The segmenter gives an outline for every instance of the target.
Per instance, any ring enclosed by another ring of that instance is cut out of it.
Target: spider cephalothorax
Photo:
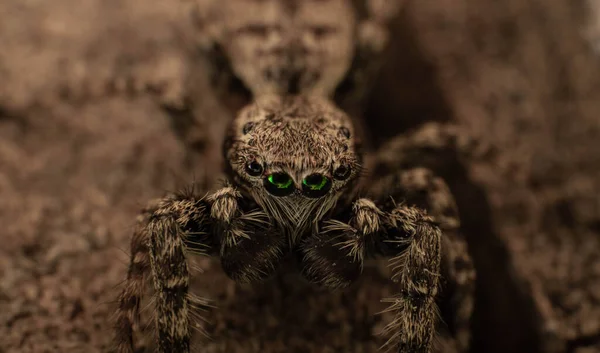
[[[291,244],[307,230],[311,220],[320,219],[335,205],[341,195],[353,186],[360,173],[359,141],[354,137],[352,124],[348,117],[327,101],[318,98],[274,96],[263,98],[240,112],[239,118],[234,120],[225,144],[225,156],[232,178],[242,191],[250,196],[280,225],[289,233]]]
[[[245,202],[242,207],[256,207],[262,211],[261,215],[271,226],[272,238],[258,246],[253,242],[247,242],[239,235],[243,228],[232,227],[231,222],[223,228],[225,242],[221,247],[221,256],[224,269],[229,276],[241,282],[253,281],[272,274],[285,254],[294,252],[307,269],[312,266],[302,261],[302,240],[319,231],[319,221],[332,211],[343,196],[347,197],[355,186],[361,171],[360,143],[353,135],[353,126],[347,116],[326,100],[317,97],[297,96],[270,96],[262,98],[242,110],[232,123],[224,147],[229,180],[236,186],[236,191]],[[261,266],[249,266],[245,263],[237,261],[240,252],[248,254],[255,252]],[[224,210],[226,206],[217,208]],[[226,218],[234,218],[228,214]]]

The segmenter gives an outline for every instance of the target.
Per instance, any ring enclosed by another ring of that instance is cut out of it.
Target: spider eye
[[[245,135],[249,133],[254,127],[254,122],[249,122],[245,124],[244,125],[242,129],[242,133]]]
[[[342,165],[334,170],[333,175],[335,179],[339,180],[343,180],[347,179],[350,175],[351,174],[351,170],[349,167]]]
[[[315,198],[321,197],[327,193],[331,187],[331,180],[328,178],[320,174],[312,174],[303,179],[302,186],[303,194],[308,197]]]
[[[263,170],[263,168],[261,164],[254,160],[249,162],[245,165],[245,169],[247,173],[251,176],[258,176],[262,174]]]
[[[282,173],[274,173],[267,176],[264,180],[264,185],[266,190],[270,193],[275,196],[286,196],[290,194],[295,190],[292,178],[288,174]]]
[[[347,139],[349,139],[351,135],[350,130],[346,127],[341,127],[339,130],[339,134],[343,136]]]

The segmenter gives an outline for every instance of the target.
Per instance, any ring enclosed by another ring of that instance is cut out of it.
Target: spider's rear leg
[[[407,133],[399,135],[382,146],[377,154],[374,168],[376,173],[392,173],[398,170],[420,167],[426,167],[436,172],[436,174],[444,173],[458,161],[472,162],[477,161],[491,161],[495,163],[503,163],[499,159],[500,157],[492,145],[472,136],[466,129],[456,124],[448,123],[429,122]]]

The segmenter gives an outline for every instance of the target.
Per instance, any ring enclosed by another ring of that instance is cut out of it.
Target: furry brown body
[[[238,283],[259,281],[275,273],[285,256],[295,256],[301,272],[308,281],[331,288],[345,288],[361,274],[365,260],[372,257],[389,257],[392,268],[392,279],[402,287],[398,296],[387,299],[396,318],[384,330],[390,335],[389,347],[405,353],[430,353],[437,323],[437,294],[443,280],[450,283],[449,300],[453,312],[447,323],[461,350],[468,349],[474,273],[464,241],[458,232],[459,220],[453,198],[443,180],[418,165],[422,159],[435,161],[436,153],[449,150],[464,151],[459,131],[435,125],[398,137],[373,157],[379,174],[364,174],[364,153],[358,129],[351,119],[330,100],[343,77],[352,77],[363,69],[349,53],[364,57],[367,51],[354,36],[359,25],[347,1],[235,0],[248,5],[245,12],[239,7],[224,5],[217,8],[216,24],[209,21],[207,27],[224,51],[233,71],[254,94],[254,102],[240,111],[231,123],[224,145],[226,183],[223,187],[206,195],[193,192],[179,193],[158,201],[146,209],[132,241],[131,260],[126,286],[119,300],[115,344],[118,352],[134,352],[133,332],[138,325],[141,298],[146,279],[151,275],[156,294],[154,315],[160,352],[189,352],[191,325],[190,313],[198,300],[188,292],[189,268],[186,259],[189,254],[220,256],[223,270]],[[320,6],[337,6],[340,16],[308,16],[305,10],[312,7],[318,15]],[[372,17],[361,24],[382,21],[381,7],[371,6]],[[382,5],[385,1],[372,0],[367,2]]]

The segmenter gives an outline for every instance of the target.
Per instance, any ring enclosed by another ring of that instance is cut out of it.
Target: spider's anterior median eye
[[[349,167],[342,165],[335,169],[333,173],[334,178],[338,180],[343,180],[347,179],[350,175],[351,174],[351,170]]]
[[[248,174],[252,176],[258,176],[262,174],[263,170],[263,168],[261,164],[256,161],[250,161],[245,165],[245,169]]]
[[[290,194],[294,191],[294,184],[292,178],[288,174],[282,173],[274,173],[267,176],[264,180],[264,185],[266,190],[270,193],[275,196],[286,196]]]
[[[331,186],[331,180],[328,178],[320,174],[312,174],[303,179],[302,183],[302,187],[303,193],[306,197],[316,198],[320,197],[324,195],[330,190]]]

